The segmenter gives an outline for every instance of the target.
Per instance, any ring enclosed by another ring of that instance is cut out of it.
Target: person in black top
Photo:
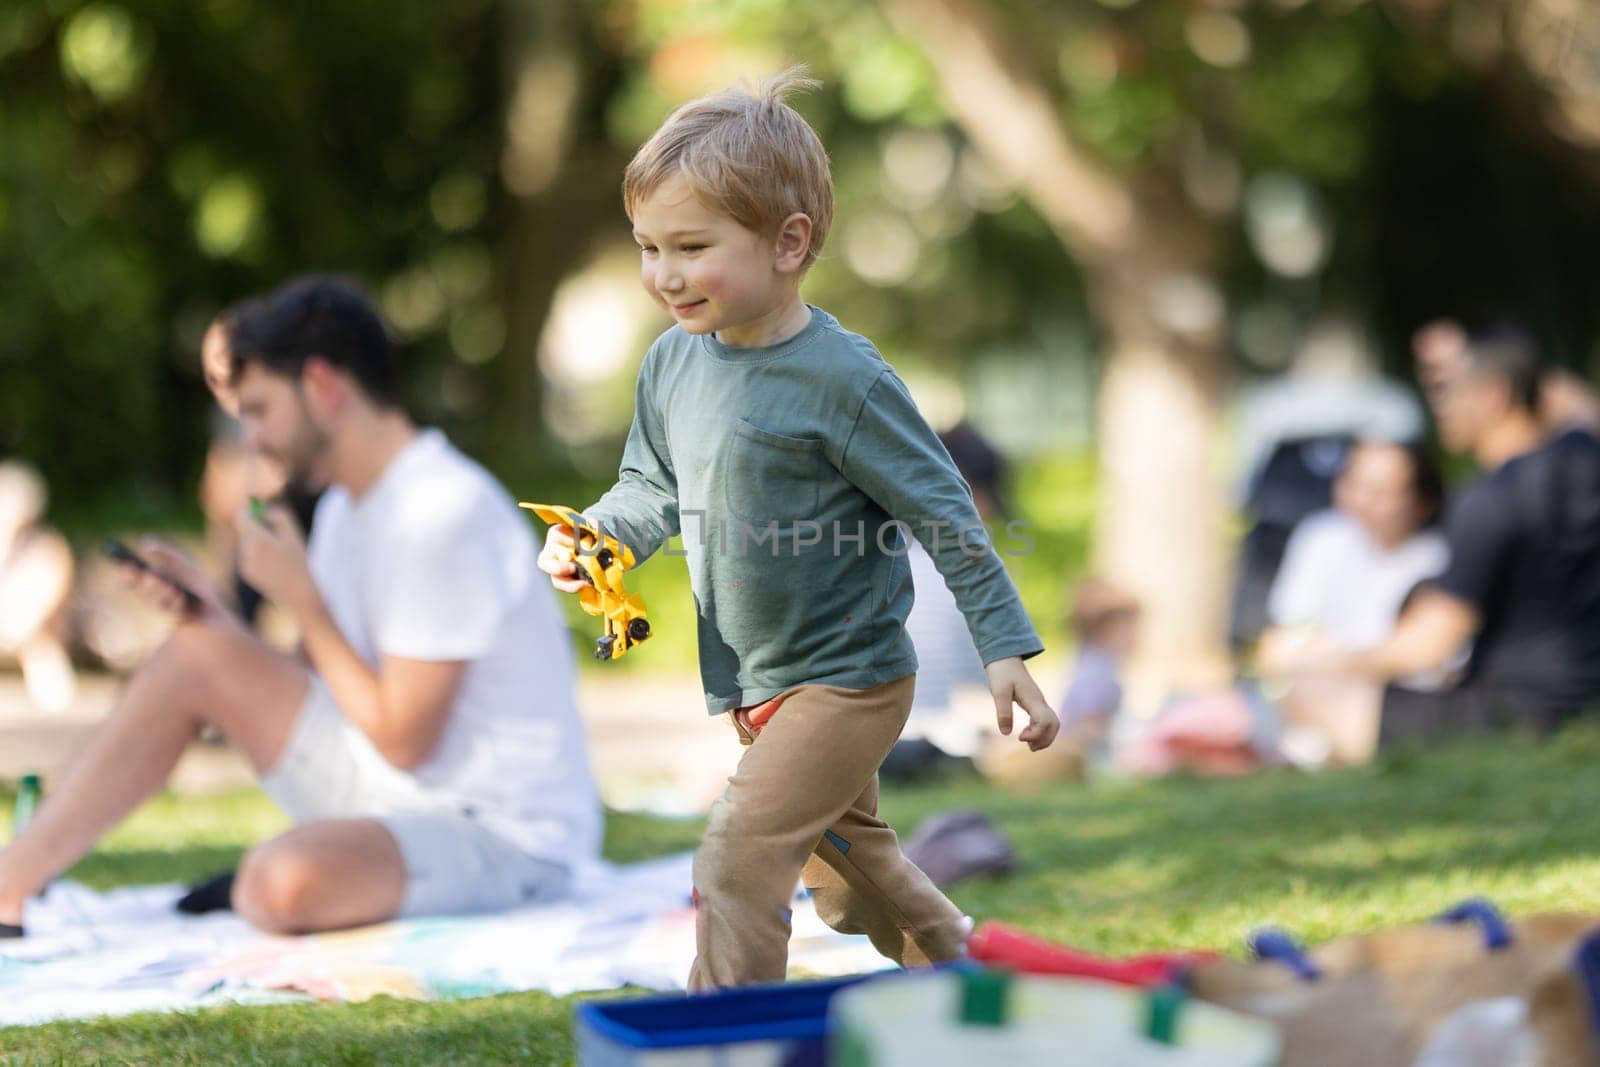
[[[1380,743],[1386,746],[1518,724],[1545,733],[1591,706],[1600,707],[1600,442],[1585,428],[1569,428],[1548,436],[1536,413],[1541,371],[1532,345],[1520,334],[1505,330],[1474,339],[1457,365],[1429,380],[1429,396],[1445,448],[1472,456],[1483,473],[1454,500],[1444,522],[1452,559],[1446,572],[1420,592],[1383,645],[1365,652],[1339,653],[1317,643],[1272,650],[1277,664],[1293,673],[1354,674],[1385,681],[1441,670],[1468,640],[1473,648],[1464,679],[1456,688],[1423,695],[1391,686],[1386,697]]]

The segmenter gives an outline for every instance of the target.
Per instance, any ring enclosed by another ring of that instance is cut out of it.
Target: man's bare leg
[[[307,670],[295,660],[272,649],[235,623],[207,619],[182,622],[161,649],[133,676],[107,720],[96,731],[64,776],[52,785],[47,798],[26,830],[0,853],[0,923],[20,926],[23,901],[88,852],[99,838],[160,787],[203,723],[214,724],[261,774],[276,764],[309,686]]]
[[[407,871],[397,843],[385,827],[371,818],[320,821],[298,827],[249,851],[241,865],[232,896],[235,910],[258,928],[274,933],[289,934],[352,927],[385,920],[399,912],[407,884]]]

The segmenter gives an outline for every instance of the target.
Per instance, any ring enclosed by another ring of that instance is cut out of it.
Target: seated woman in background
[[[1450,556],[1443,536],[1434,528],[1443,500],[1442,482],[1436,465],[1419,445],[1366,441],[1353,449],[1336,483],[1333,509],[1307,517],[1294,532],[1268,602],[1270,625],[1260,641],[1263,655],[1301,641],[1321,639],[1349,651],[1380,645],[1392,631],[1409,594],[1423,582],[1443,572]],[[1284,718],[1281,746],[1291,762],[1314,765],[1358,763],[1370,758],[1376,744],[1382,693],[1377,684],[1339,678],[1298,679],[1274,696]],[[1411,686],[1439,685],[1440,679],[1417,679]]]
[[[1268,601],[1269,624],[1258,642],[1257,657],[1270,662],[1275,654],[1303,643],[1357,649],[1375,646],[1387,638],[1413,589],[1444,570],[1449,557],[1444,540],[1431,526],[1440,509],[1442,491],[1437,469],[1418,447],[1368,441],[1352,448],[1333,486],[1333,508],[1310,515],[1294,528]],[[1289,763],[1304,767],[1353,764],[1369,759],[1376,747],[1383,693],[1378,684],[1340,678],[1298,678],[1289,683],[1268,676],[1217,692],[1174,695],[1142,734],[1135,736],[1118,761],[1131,773],[1155,777],[1180,770],[1213,775],[1243,774],[1264,764]]]

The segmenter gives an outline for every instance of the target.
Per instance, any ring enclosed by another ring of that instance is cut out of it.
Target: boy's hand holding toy
[[[545,547],[538,558],[539,568],[551,576],[552,583],[559,591],[577,593],[584,612],[604,619],[604,633],[597,641],[595,657],[601,660],[617,659],[635,645],[652,636],[643,599],[626,591],[623,575],[636,564],[632,551],[614,538],[585,522],[580,512],[564,506],[522,502],[518,505],[532,511],[550,525]]]

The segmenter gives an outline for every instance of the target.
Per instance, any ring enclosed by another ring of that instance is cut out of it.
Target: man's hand
[[[580,591],[586,584],[579,578],[580,570],[575,558],[576,552],[573,527],[566,525],[553,525],[548,530],[546,543],[538,558],[538,567],[551,577],[552,585],[559,591],[573,593]]]
[[[267,599],[298,616],[319,599],[310,570],[304,539],[291,512],[281,504],[267,508],[263,523],[252,516],[248,507],[241,508],[236,519],[239,533],[238,563],[240,575]]]
[[[985,669],[995,703],[998,727],[1002,735],[1010,736],[1013,724],[1013,704],[1021,705],[1031,722],[1020,733],[1018,739],[1028,744],[1031,750],[1038,751],[1048,747],[1056,737],[1060,726],[1058,715],[1049,705],[1020,657],[1010,657],[989,663]]]
[[[191,618],[226,619],[229,613],[220,596],[197,564],[185,553],[175,546],[151,537],[144,537],[139,541],[138,552],[154,570],[159,571],[195,594],[201,604],[198,611],[191,610],[179,588],[156,573],[125,564],[118,564],[118,569],[127,584],[165,611]]]

